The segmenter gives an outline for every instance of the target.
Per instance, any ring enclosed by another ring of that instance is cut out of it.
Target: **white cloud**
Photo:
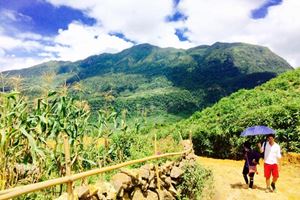
[[[14,38],[4,35],[0,35],[0,48],[5,49],[12,49],[18,47],[18,46],[22,45],[22,41],[18,39]]]
[[[38,50],[42,50],[44,47],[45,46],[41,43],[44,41],[49,41],[50,39],[46,37],[44,38],[40,35],[32,33],[25,32],[25,33],[16,34],[16,36],[9,36],[0,32],[0,48],[8,50],[21,49],[29,51]]]
[[[5,55],[5,51],[1,48],[0,49],[0,58]]]
[[[105,0],[88,0],[84,1],[80,0],[47,0],[57,6],[64,5],[69,6],[73,8],[82,10],[89,16],[96,19],[104,32],[108,33],[111,32],[121,32],[128,38],[138,43],[149,43],[163,47],[189,48],[193,45],[188,42],[181,42],[175,34],[175,28],[180,27],[183,23],[166,23],[166,17],[173,13],[173,0],[150,0],[146,1],[136,0],[124,0],[120,1],[112,0],[109,1]]]
[[[46,41],[50,41],[54,38],[46,37],[45,37],[41,35],[35,33],[29,32],[24,32],[16,34],[16,38],[27,40],[39,40]]]
[[[109,33],[116,32],[122,33],[129,39],[138,43],[149,43],[163,47],[167,47],[188,48],[193,46],[188,42],[181,42],[175,34],[175,28],[182,26],[182,23],[165,23],[166,16],[170,15],[173,11],[173,4],[172,0],[163,1],[157,0],[148,1],[132,0],[117,1],[91,0],[82,1],[76,0],[50,0],[53,5],[58,6],[66,5],[82,11],[90,17],[97,19],[97,23],[93,26],[88,26],[78,22],[72,22],[66,30],[59,30],[57,36],[49,39],[43,37],[37,34],[31,33],[18,33],[15,37],[5,36],[5,44],[1,45],[0,39],[0,47],[4,46],[5,48],[10,50],[19,48],[22,44],[22,49],[29,51],[35,48],[40,51],[37,56],[43,57],[56,56],[56,59],[74,61],[85,58],[89,56],[106,52],[114,53],[130,47],[134,44],[112,35]],[[51,41],[55,44],[50,45],[46,45],[41,41]],[[45,45],[42,48],[38,45]]]
[[[102,27],[92,26],[87,26],[82,24],[78,22],[74,22],[69,25],[67,30],[59,30],[59,34],[54,38],[55,46],[49,46],[45,48],[46,51],[55,53],[58,55],[58,59],[74,61],[85,58],[91,55],[99,54],[105,52],[114,53],[124,49],[132,46],[133,44],[125,41],[115,36],[111,36],[103,32]]]
[[[0,7],[0,17],[1,21],[5,22],[14,21],[31,21],[32,19],[32,18],[28,16],[21,13],[19,13],[13,10],[5,9],[1,9]]]
[[[54,59],[54,56],[51,56],[47,59],[43,58],[39,58],[34,52],[43,51],[46,46],[40,42],[44,41],[41,35],[30,33],[21,33],[19,38],[17,33],[15,37],[6,35],[0,32],[0,71],[12,69],[17,69],[29,67],[39,63],[47,61],[50,59]],[[26,53],[33,56],[16,56],[10,52],[15,52],[13,51]]]
[[[20,49],[30,52],[37,52],[37,61],[53,58],[73,61],[104,52],[117,52],[134,45],[131,43],[108,33],[115,32],[123,33],[130,40],[139,43],[149,43],[163,47],[187,48],[198,45],[211,44],[217,41],[228,42],[245,42],[267,46],[276,53],[288,60],[294,66],[300,66],[300,41],[298,36],[300,32],[300,0],[284,0],[282,5],[270,7],[268,14],[265,18],[256,20],[251,19],[251,10],[260,7],[266,0],[228,0],[224,1],[216,0],[181,0],[177,8],[189,18],[183,22],[166,22],[166,17],[174,13],[173,0],[124,0],[120,1],[114,0],[46,0],[56,6],[67,6],[81,10],[84,14],[97,20],[96,25],[88,26],[78,22],[71,22],[66,30],[59,30],[56,36],[51,38],[32,33],[19,33],[14,36],[4,34],[4,28],[0,26],[0,60],[0,71],[4,63],[14,62],[21,63],[22,58],[11,58],[4,62],[7,50]],[[179,28],[187,28],[188,30],[185,34],[190,41],[180,41],[174,31]],[[5,19],[16,20],[17,13],[6,11]],[[33,62],[29,60],[23,63]]]
[[[3,71],[15,69],[17,69],[29,67],[39,64],[43,62],[46,62],[52,59],[39,58],[23,57],[8,56],[1,56],[0,54],[0,72]]]
[[[249,26],[249,34],[256,38],[258,43],[268,46],[277,53],[285,58],[294,66],[299,67],[300,65],[300,42],[299,38],[300,28],[300,1],[296,0],[283,1],[282,6],[270,7],[269,13],[267,17],[256,22],[252,22],[251,26]]]
[[[10,20],[13,21],[17,21],[17,14],[13,11],[6,9],[2,10],[1,11],[1,20],[5,19],[5,18]]]
[[[170,0],[165,1],[157,0],[146,1],[134,0],[124,0],[120,1],[112,0],[108,1],[104,0],[47,0],[56,6],[65,5],[77,9],[83,10],[85,14],[96,19],[101,26],[104,32],[114,31],[123,33],[126,37],[139,43],[144,43],[146,42],[163,47],[170,46],[180,48],[190,48],[188,47],[204,44],[211,44],[217,41],[230,42],[245,42],[267,46],[274,51],[288,60],[293,65],[300,65],[300,42],[297,38],[299,32],[300,16],[300,1],[294,0],[283,1],[282,5],[270,7],[269,12],[266,18],[257,20],[251,19],[251,11],[259,7],[264,4],[267,0],[228,0],[224,1],[216,0],[181,0],[178,6],[179,10],[189,17],[185,22],[177,22],[169,23],[165,21],[166,16],[174,12],[173,7],[173,2]],[[189,31],[185,33],[191,42],[181,42],[175,34],[175,28],[186,27]]]
[[[182,0],[179,5],[180,10],[186,14],[188,18],[185,23],[190,31],[188,34],[189,39],[195,43],[200,44],[209,44],[213,43],[217,41],[224,41],[233,40],[232,37],[236,35],[244,35],[245,29],[251,21],[250,16],[250,11],[253,9],[258,7],[263,1],[261,0],[256,0],[252,1],[246,0],[225,0],[227,1],[211,0],[208,1],[204,0]]]
[[[181,10],[189,17],[185,23],[190,31],[187,35],[192,42],[196,44],[210,44],[217,41],[232,42],[245,42],[267,46],[276,53],[288,60],[293,66],[300,66],[300,42],[299,38],[300,28],[300,1],[294,0],[283,1],[282,5],[270,7],[268,14],[265,18],[255,20],[250,18],[251,9],[257,8],[265,2],[261,0],[250,1],[246,0],[230,0],[224,1],[212,0],[208,1],[204,0],[182,0],[179,5]]]

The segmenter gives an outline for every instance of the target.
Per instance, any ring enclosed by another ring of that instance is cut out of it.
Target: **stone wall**
[[[184,166],[194,164],[196,156],[192,150],[191,152],[183,156],[176,161],[168,161],[158,166],[151,164],[146,164],[138,169],[121,169],[121,171],[113,176],[110,182],[106,182],[100,181],[94,185],[90,185],[77,187],[74,191],[75,199],[84,200],[112,200],[116,199],[131,200],[141,200],[145,199],[152,200],[170,200],[175,199],[180,194],[180,190],[176,187],[181,183],[184,170]],[[190,148],[189,141],[183,141],[184,148],[186,149]],[[58,199],[60,200],[67,199],[67,194],[65,193]]]

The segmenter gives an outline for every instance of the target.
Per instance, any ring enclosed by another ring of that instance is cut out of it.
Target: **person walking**
[[[244,157],[245,161],[243,169],[243,175],[245,182],[247,185],[249,184],[249,188],[253,188],[254,182],[254,176],[256,172],[257,174],[257,169],[256,165],[257,165],[259,161],[260,155],[259,153],[251,149],[250,143],[246,141],[243,146],[244,146]],[[251,182],[249,182],[248,177],[249,175],[250,181]]]
[[[268,141],[264,142],[263,147],[259,142],[258,146],[260,149],[261,153],[264,153],[264,175],[266,179],[266,192],[276,192],[276,183],[279,177],[279,161],[281,157],[281,151],[280,147],[275,141],[275,136],[274,134],[271,134],[267,135],[267,140]],[[270,181],[271,175],[272,177],[272,184]]]

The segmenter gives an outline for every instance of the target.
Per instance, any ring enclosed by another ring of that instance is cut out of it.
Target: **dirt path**
[[[265,193],[265,180],[263,174],[263,166],[262,164],[258,166],[258,170],[259,174],[254,176],[254,189],[249,189],[245,183],[242,175],[243,161],[225,160],[200,157],[198,159],[199,163],[213,170],[214,176],[215,189],[216,191],[214,199],[219,200],[249,200],[260,199],[267,200],[265,199],[280,200],[300,200],[300,165],[295,164],[283,165],[280,171],[280,177],[276,185],[278,191],[275,193]]]

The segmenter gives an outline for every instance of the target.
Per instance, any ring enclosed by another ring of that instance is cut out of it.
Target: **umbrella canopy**
[[[249,127],[242,132],[241,135],[241,136],[245,136],[262,135],[275,134],[275,131],[272,129],[266,126],[252,126],[254,127]]]

